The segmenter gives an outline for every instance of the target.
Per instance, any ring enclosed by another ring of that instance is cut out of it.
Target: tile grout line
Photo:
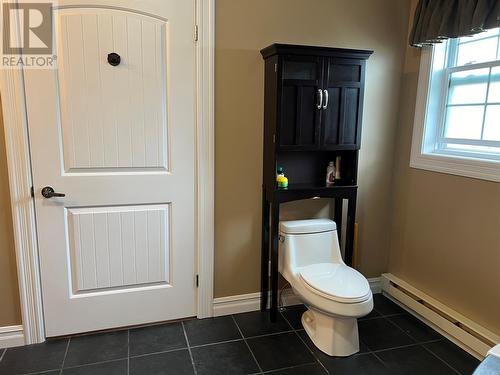
[[[59,370],[61,371],[64,369],[51,369],[49,370],[44,370],[40,372],[41,371],[36,372],[32,372],[19,374],[20,375],[42,375],[51,373]]]
[[[384,315],[379,313],[380,315],[372,317],[366,317],[358,318],[358,322],[375,320],[378,319],[384,318],[388,318],[402,316],[407,315],[407,313],[400,313],[390,314]]]
[[[376,352],[368,352],[371,354],[386,368],[388,368],[387,364],[378,356]]]
[[[183,330],[186,342],[187,347],[191,361],[191,362],[193,369],[195,375],[197,375],[197,371],[192,353],[189,341],[185,327],[184,323],[182,320],[181,323]]]
[[[427,348],[422,344],[421,347],[428,352],[433,356],[443,363],[448,367],[458,374],[461,375],[463,374],[452,366],[446,361],[429,349]]]
[[[0,363],[2,361],[7,350],[6,348],[4,349],[3,350],[3,351],[0,357]]]
[[[441,336],[441,338],[435,339],[430,340],[420,341],[414,337],[409,333],[408,333],[401,327],[395,322],[390,319],[385,319],[388,321],[392,324],[398,328],[408,336],[413,339],[413,340],[419,344],[425,344],[434,342],[441,341],[443,340],[444,336],[440,334],[431,327],[428,325],[422,322],[425,326],[431,329],[437,333]],[[388,318],[394,317],[398,315],[389,315]],[[413,315],[409,314],[407,314],[411,316]]]
[[[161,351],[146,353],[130,356],[131,359],[138,358],[146,357],[154,355],[168,353],[185,350],[187,349],[187,345],[186,347],[172,349]]]
[[[403,345],[392,347],[381,349],[373,350],[369,350],[369,353],[379,353],[392,350],[401,349],[417,346],[440,341],[442,340],[431,340],[429,341],[425,341],[420,343],[416,342],[411,344]]]
[[[241,338],[237,338],[239,339],[234,339],[222,341],[214,342],[204,344],[194,345],[190,347],[192,348],[201,348],[215,345],[229,343],[241,341],[244,340]]]
[[[40,372],[34,372],[18,374],[19,375],[42,375],[51,373],[56,371],[60,371],[62,369],[52,369],[50,370],[44,370]]]
[[[313,351],[301,337],[296,329],[292,330],[295,334],[303,344],[304,344],[318,364],[325,370],[326,374],[330,374],[330,372],[328,370],[315,354]],[[293,328],[291,324],[287,318],[286,319],[285,315],[280,312],[280,313],[285,321]]]
[[[65,352],[61,366],[59,374],[62,375],[65,363],[65,362],[69,348],[71,340],[71,337],[69,337],[68,340],[66,347]]]
[[[94,362],[79,364],[80,365],[69,366],[65,368],[60,369],[62,370],[73,369],[83,367],[95,365],[105,364],[107,363],[118,362],[126,360],[128,358],[122,357],[124,358],[119,358]],[[40,373],[41,372],[37,372],[33,373],[24,373],[20,375],[29,375],[33,374],[35,375]],[[51,370],[44,370],[42,373],[58,370],[59,369],[53,369]]]
[[[416,342],[418,342],[418,340],[416,339],[408,333],[401,327],[396,323],[391,320],[392,319],[386,318],[386,322],[387,321],[391,324],[396,327],[402,332]]]
[[[387,321],[393,325],[398,328],[419,345],[423,346],[427,351],[428,349],[423,344],[427,344],[444,340],[442,338],[430,340],[420,341],[408,333],[401,327],[395,322],[394,322],[390,319],[386,319]],[[432,352],[431,353],[433,354],[441,360],[443,361],[443,359],[439,358],[437,355]],[[430,327],[426,324],[424,323],[426,326],[432,329],[432,327]]]
[[[131,374],[130,373],[130,329],[128,329],[127,332],[127,375]]]
[[[309,362],[311,363],[307,363],[296,365],[280,368],[267,371],[262,374],[266,375],[268,374],[271,375],[280,372],[284,370],[288,370],[293,369],[304,367],[317,364],[314,362]],[[330,373],[328,372],[327,372],[328,374]]]
[[[266,334],[251,336],[245,338],[247,339],[252,339],[265,337],[278,335],[288,333],[292,333],[296,330],[292,329],[289,329],[291,330],[282,331],[278,332],[274,332]]]
[[[410,335],[404,331],[404,329],[400,327],[395,323],[387,317],[396,316],[399,314],[393,314],[391,315],[381,315],[379,318],[383,319],[390,324],[394,326],[406,336],[412,340],[415,341],[411,344],[403,345],[399,346],[382,349],[378,349],[374,350],[370,348],[370,346],[363,341],[364,345],[367,347],[368,351],[369,352],[374,354],[378,352],[394,349],[403,348],[411,346],[417,345],[420,343]],[[369,321],[377,318],[372,318],[374,319],[367,319],[364,321]],[[380,359],[377,355],[376,358]],[[363,340],[359,339],[361,343],[361,341]],[[359,325],[359,320],[358,323]],[[358,329],[359,331],[359,326]]]
[[[404,348],[412,346],[421,345],[434,342],[441,341],[443,338],[423,341],[418,340],[408,333],[401,327],[395,322],[389,318],[401,316],[410,315],[408,312],[389,314],[384,315],[375,309],[373,310],[380,314],[380,316],[366,319],[362,321],[368,321],[383,318],[392,325],[397,328],[408,337],[414,341],[414,343],[410,344],[393,347],[382,349],[373,350],[365,343],[368,349],[368,352],[375,354],[379,352],[395,349]]]
[[[244,342],[256,364],[261,375],[263,372],[262,367],[261,367],[249,345],[238,324],[237,323],[236,318],[235,320],[234,315],[231,314],[231,317],[239,332]]]

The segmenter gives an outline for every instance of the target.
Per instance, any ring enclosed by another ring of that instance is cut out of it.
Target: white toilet
[[[308,335],[314,344],[322,351],[331,356],[347,356],[359,352],[359,344],[357,319],[370,313],[373,307],[373,297],[367,280],[361,273],[345,265],[341,256],[335,221],[325,219],[312,219],[308,220],[285,221],[280,223],[279,269],[294,291],[308,308],[302,317],[302,323]]]

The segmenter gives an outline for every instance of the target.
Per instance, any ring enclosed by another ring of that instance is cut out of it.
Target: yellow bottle
[[[277,172],[277,176],[276,180],[277,182],[278,188],[287,188],[288,186],[288,179],[284,176],[284,172],[282,167],[278,167]]]

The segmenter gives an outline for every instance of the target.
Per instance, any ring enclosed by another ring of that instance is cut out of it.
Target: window
[[[445,43],[425,48],[422,54],[412,150],[411,167],[420,168],[492,180],[500,182],[500,27],[469,37],[450,39]]]

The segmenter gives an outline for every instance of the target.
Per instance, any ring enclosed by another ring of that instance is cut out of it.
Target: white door
[[[96,7],[97,2],[60,0],[54,15],[55,40],[58,70],[25,70],[25,82],[39,244],[44,312],[47,337],[172,319],[196,315],[194,270],[195,254],[195,78],[193,30],[194,20],[194,0],[103,1]],[[42,188],[49,186],[66,197],[42,197]]]

